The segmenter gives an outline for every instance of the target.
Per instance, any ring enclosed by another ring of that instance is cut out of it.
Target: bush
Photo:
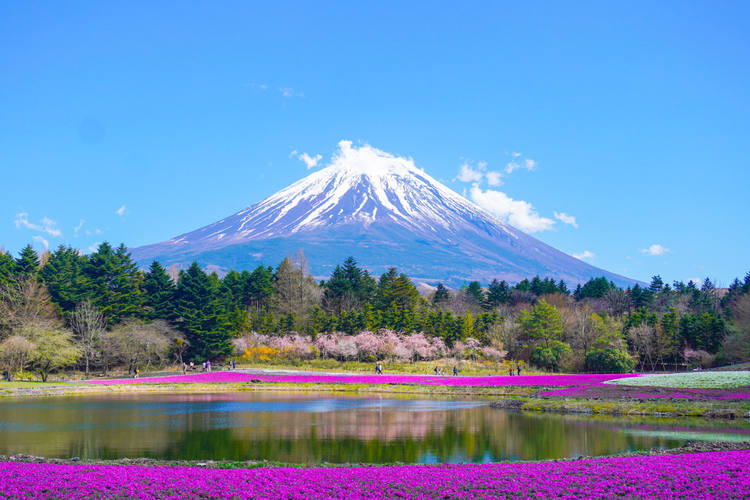
[[[533,348],[530,357],[532,363],[541,368],[553,371],[559,371],[560,362],[564,355],[572,351],[568,344],[558,341],[552,340],[547,346],[540,345]]]
[[[608,348],[604,349],[592,349],[587,352],[585,366],[588,371],[600,373],[627,373],[632,372],[635,365],[633,358],[624,350],[613,348]]]

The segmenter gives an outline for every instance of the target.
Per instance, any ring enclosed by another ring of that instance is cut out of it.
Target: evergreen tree
[[[185,334],[190,346],[187,354],[199,361],[209,360],[222,357],[231,354],[231,349],[228,320],[218,299],[216,291],[209,278],[194,261],[187,271],[181,272],[176,292],[175,301],[176,324]]]
[[[439,283],[434,294],[432,301],[434,305],[438,305],[449,300],[450,298],[450,294],[447,288],[441,283]]]
[[[40,266],[40,262],[37,254],[30,244],[24,247],[15,262],[16,264],[16,273],[24,277],[27,277],[36,274]]]
[[[471,302],[479,304],[483,304],[485,300],[485,294],[479,282],[477,281],[473,281],[465,288],[464,292],[467,298]]]
[[[488,288],[487,297],[487,303],[492,307],[496,307],[502,304],[509,303],[511,295],[510,288],[505,280],[498,282],[497,279],[493,279]]]
[[[165,268],[158,261],[154,260],[151,265],[148,272],[144,274],[143,285],[145,296],[144,305],[146,309],[148,319],[163,319],[170,320],[174,318],[174,296],[176,291],[176,287],[174,283],[167,273]]]
[[[244,294],[247,306],[257,309],[264,309],[268,307],[275,291],[273,283],[274,276],[272,267],[260,265],[253,270],[246,278],[244,289]]]
[[[4,251],[0,249],[0,286],[10,281],[16,273],[16,264],[14,259],[8,254]]]
[[[142,303],[141,284],[142,276],[123,244],[115,250],[106,242],[100,245],[96,252],[92,253],[84,270],[84,274],[91,284],[91,300],[104,314],[109,326],[120,322],[123,318],[138,315]]]
[[[78,304],[86,300],[92,295],[91,284],[84,272],[88,262],[87,258],[71,247],[60,245],[49,257],[39,273],[42,280],[46,285],[53,301],[66,313],[72,312]]]

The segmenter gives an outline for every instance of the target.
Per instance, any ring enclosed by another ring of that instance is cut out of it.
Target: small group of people
[[[520,365],[517,365],[516,369],[517,375],[518,376],[522,375],[521,374],[522,369]],[[514,375],[514,369],[511,365],[509,368],[509,375],[512,376]]]
[[[193,371],[196,369],[195,365],[193,361],[189,363],[183,362],[182,370],[184,375],[189,371]],[[212,366],[210,360],[206,360],[208,361],[203,362],[201,367],[203,372],[211,372],[211,368]],[[232,370],[236,369],[236,360],[227,360],[226,365],[226,370]]]
[[[440,367],[436,365],[434,368],[434,371],[435,375],[446,375]],[[454,376],[456,376],[460,373],[456,365],[454,365],[452,371]]]

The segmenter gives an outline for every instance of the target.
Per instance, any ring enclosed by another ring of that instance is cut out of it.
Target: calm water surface
[[[0,402],[0,454],[24,453],[49,457],[114,458],[152,457],[165,459],[268,460],[293,463],[478,462],[545,459],[606,454],[657,447],[676,447],[691,439],[750,440],[750,424],[744,423],[697,428],[662,420],[624,420],[524,413],[492,409],[485,401],[460,401],[296,394],[223,394],[133,395],[57,398]]]

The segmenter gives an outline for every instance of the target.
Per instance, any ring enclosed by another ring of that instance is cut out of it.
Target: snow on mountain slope
[[[205,266],[244,269],[263,263],[275,264],[301,246],[309,256],[313,272],[325,276],[333,266],[351,254],[365,267],[377,273],[392,265],[424,281],[455,283],[470,279],[485,281],[495,278],[515,281],[538,274],[578,282],[604,275],[618,282],[631,282],[625,278],[600,270],[554,249],[499,220],[437,181],[415,166],[413,160],[394,156],[369,146],[355,147],[349,141],[340,141],[338,151],[329,166],[313,173],[262,201],[220,221],[161,243],[132,249],[133,257],[143,266],[155,258],[166,264],[188,265],[193,259]],[[312,255],[328,261],[316,262]]]

